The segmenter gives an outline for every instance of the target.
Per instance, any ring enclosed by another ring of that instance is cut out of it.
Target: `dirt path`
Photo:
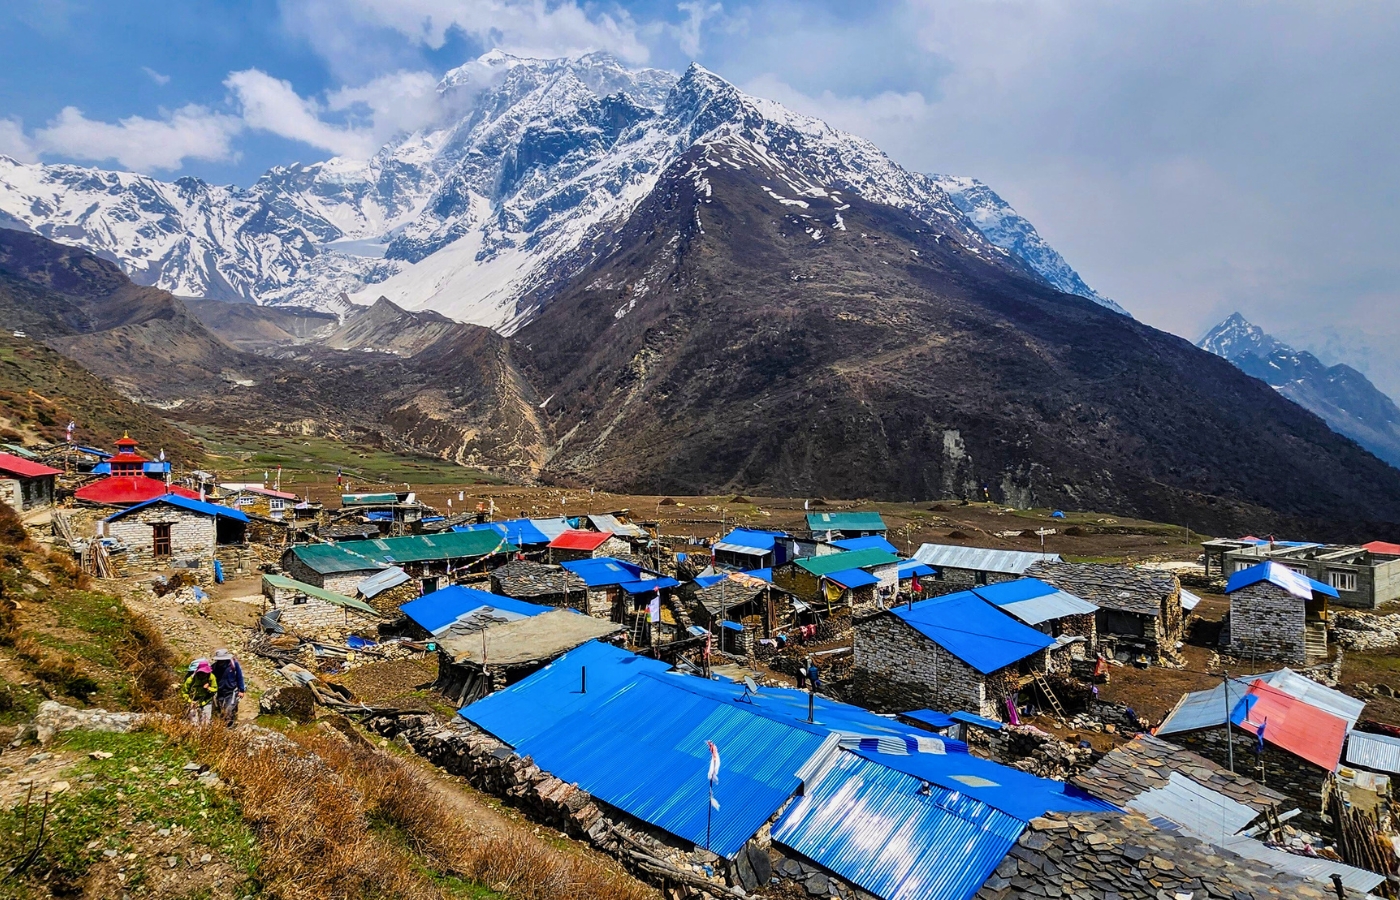
[[[123,595],[127,606],[152,620],[181,658],[185,660],[211,656],[217,649],[225,648],[237,655],[243,668],[247,693],[239,707],[238,722],[252,722],[258,714],[258,699],[266,691],[278,685],[281,679],[267,660],[243,651],[249,629],[261,614],[260,577],[233,580],[210,590],[210,599],[202,604],[180,604],[170,597],[157,598],[140,583],[124,585]]]

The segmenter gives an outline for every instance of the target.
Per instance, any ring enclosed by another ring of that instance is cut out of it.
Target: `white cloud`
[[[389,32],[412,45],[435,49],[442,48],[451,33],[459,33],[479,45],[518,55],[547,58],[580,55],[601,49],[632,63],[645,62],[651,54],[640,27],[624,9],[607,12],[580,5],[576,0],[549,3],[544,0],[321,0],[282,0],[283,22],[307,40],[335,66],[346,65],[335,57],[356,46],[367,46],[368,52],[382,57],[392,52],[381,48],[375,38]]]
[[[142,71],[149,77],[159,86],[166,86],[171,80],[171,76],[162,74],[148,66],[141,66]]]
[[[242,118],[248,127],[267,131],[345,157],[363,160],[373,155],[388,138],[397,132],[419,128],[433,120],[437,110],[436,78],[424,72],[396,72],[360,86],[331,91],[325,102],[299,95],[288,81],[277,79],[259,70],[252,69],[231,73],[224,82],[240,106]],[[338,114],[339,121],[327,121],[327,114]]]
[[[38,158],[38,152],[30,140],[25,134],[20,120],[13,118],[0,118],[0,154],[22,162],[35,162]]]
[[[670,29],[683,53],[691,57],[699,56],[701,47],[701,35],[706,21],[723,13],[723,6],[717,2],[710,3],[703,0],[686,0],[677,4],[677,9],[686,14],[686,18],[678,25]]]
[[[230,142],[243,127],[240,119],[192,104],[179,108],[159,120],[133,116],[111,123],[88,119],[77,107],[66,107],[45,127],[35,132],[30,145],[39,153],[95,161],[114,160],[126,168],[142,172],[179,169],[187,159],[227,161],[236,157]]]

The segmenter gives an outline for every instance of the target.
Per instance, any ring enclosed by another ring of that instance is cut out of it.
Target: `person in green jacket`
[[[193,669],[181,687],[181,695],[189,704],[188,714],[191,722],[202,725],[210,724],[212,716],[212,708],[217,692],[218,686],[209,661],[202,658],[193,664]]]

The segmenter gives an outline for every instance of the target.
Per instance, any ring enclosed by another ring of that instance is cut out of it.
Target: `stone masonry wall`
[[[152,566],[155,562],[153,541],[155,524],[171,524],[171,555],[176,557],[194,554],[211,555],[216,545],[215,517],[195,513],[163,504],[156,504],[107,524],[108,534],[124,543],[128,548],[125,561],[128,566]]]
[[[1268,582],[1260,582],[1235,591],[1230,596],[1230,652],[1238,656],[1275,660],[1292,665],[1306,665],[1305,631],[1306,615],[1304,602],[1281,588]]]
[[[981,674],[891,614],[882,613],[856,622],[854,644],[855,671],[851,690],[854,700],[885,708],[899,707],[906,709],[924,706],[941,710],[963,710],[986,716],[996,716],[995,702],[989,700]]]

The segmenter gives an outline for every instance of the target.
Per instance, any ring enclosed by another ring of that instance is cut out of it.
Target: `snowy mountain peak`
[[[1262,328],[1250,323],[1240,312],[1235,312],[1209,331],[1198,343],[1199,348],[1235,362],[1246,355],[1264,358],[1276,352],[1293,355],[1296,351],[1264,332]]]
[[[562,59],[529,59],[494,50],[445,73],[437,84],[440,110],[436,124],[392,139],[368,160],[335,159],[273,167],[248,188],[212,186],[192,177],[165,183],[145,176],[64,165],[25,165],[0,156],[0,223],[86,246],[119,264],[139,283],[154,284],[182,295],[344,311],[344,297],[364,306],[383,296],[407,310],[431,309],[509,333],[534,315],[551,290],[579,268],[610,228],[630,215],[668,167],[694,146],[739,141],[753,158],[807,189],[844,191],[909,212],[986,258],[1014,256],[1053,286],[1123,310],[1092,291],[1026,221],[979,181],[910,173],[868,141],[762,98],[753,97],[696,63],[681,74],[626,66],[607,52]]]
[[[933,179],[992,244],[1019,257],[1052,286],[1064,292],[1084,297],[1121,314],[1130,315],[1125,308],[1089,287],[1075,270],[1041,237],[1032,224],[1017,213],[1007,202],[981,181],[963,176],[933,175]]]

